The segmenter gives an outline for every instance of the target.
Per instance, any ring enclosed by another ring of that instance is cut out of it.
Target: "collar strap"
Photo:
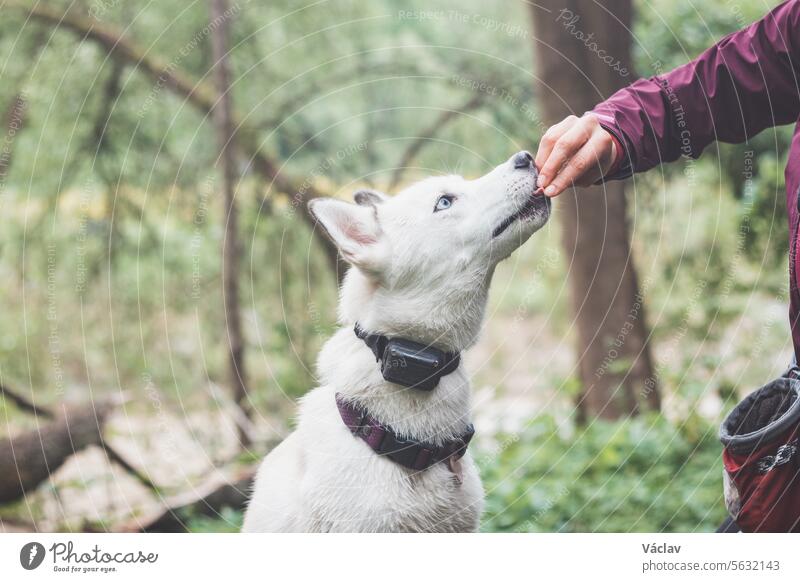
[[[460,352],[445,352],[434,347],[402,338],[390,338],[384,335],[370,333],[365,331],[356,323],[354,329],[355,335],[367,345],[381,364],[381,371],[385,380],[404,386],[426,391],[432,390],[438,385],[440,378],[456,370],[460,362]]]
[[[393,461],[407,468],[417,471],[422,471],[439,462],[460,459],[465,454],[470,441],[474,434],[474,428],[471,423],[461,435],[438,446],[413,439],[400,438],[391,428],[381,424],[364,408],[344,399],[343,395],[336,393],[336,402],[342,420],[353,435],[361,439],[378,455],[386,456]]]

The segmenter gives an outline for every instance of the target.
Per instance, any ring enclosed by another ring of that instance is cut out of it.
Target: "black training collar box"
[[[437,386],[440,379],[456,370],[460,361],[460,354],[456,352],[446,352],[429,345],[398,337],[390,338],[384,335],[366,332],[356,323],[354,333],[370,348],[381,367],[381,372],[385,380],[404,386],[424,391],[431,391]]]
[[[445,352],[400,338],[393,338],[388,340],[381,364],[381,371],[384,379],[405,386],[427,391],[433,390],[437,386],[439,379],[439,372],[443,369],[447,359]]]

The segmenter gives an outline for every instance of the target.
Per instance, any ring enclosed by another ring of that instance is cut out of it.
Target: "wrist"
[[[601,128],[608,134],[612,141],[612,161],[610,167],[603,173],[603,177],[595,184],[601,183],[607,179],[613,178],[620,170],[623,166],[627,155],[626,150],[621,137],[613,128],[615,127],[615,120],[610,116],[603,112],[595,111],[588,111],[585,115],[592,115],[598,122]]]
[[[624,158],[625,152],[620,139],[611,131],[604,126],[600,125],[607,134],[608,134],[612,141],[612,162],[608,169],[603,173],[603,178],[614,175],[620,167]]]

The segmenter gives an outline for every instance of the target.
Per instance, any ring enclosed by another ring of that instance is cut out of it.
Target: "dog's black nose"
[[[519,169],[532,167],[533,163],[533,156],[527,151],[521,151],[514,156],[513,160],[514,168]]]

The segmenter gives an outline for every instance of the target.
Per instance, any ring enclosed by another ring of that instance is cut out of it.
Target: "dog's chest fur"
[[[321,354],[319,365],[324,385],[309,393],[301,402],[298,426],[294,433],[266,458],[259,472],[254,495],[247,513],[244,531],[383,531],[456,532],[477,530],[483,501],[483,492],[476,468],[468,452],[461,460],[464,481],[460,483],[444,462],[420,472],[415,472],[377,455],[362,441],[354,437],[341,420],[335,401],[336,392],[359,398],[379,420],[401,433],[438,444],[463,431],[468,422],[469,390],[467,378],[461,369],[445,377],[434,391],[425,393],[385,383],[372,354],[350,330],[342,329],[327,343]],[[289,486],[279,486],[276,481],[295,481]]]
[[[316,390],[303,404],[302,419],[325,419],[326,431],[321,443],[316,428],[303,426],[302,420],[297,433],[304,441],[308,464],[301,488],[303,497],[309,500],[309,530],[315,531],[473,531],[477,528],[482,502],[482,490],[476,469],[469,453],[462,458],[463,482],[459,485],[454,475],[443,462],[420,472],[415,472],[377,455],[361,440],[354,438],[338,417],[338,410],[330,404],[335,392],[326,387]]]

